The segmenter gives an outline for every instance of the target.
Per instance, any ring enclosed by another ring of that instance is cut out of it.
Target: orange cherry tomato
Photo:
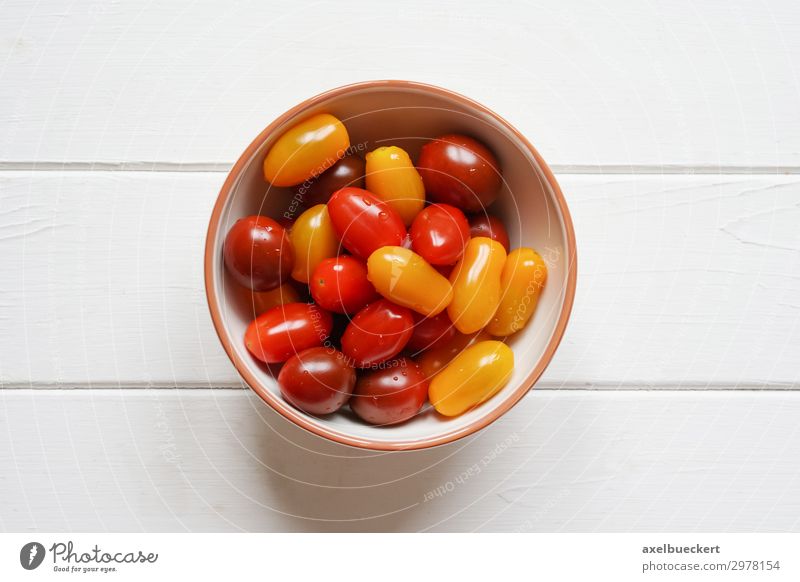
[[[370,281],[381,295],[395,303],[411,309],[427,317],[436,315],[444,310],[452,300],[453,294],[451,284],[420,256],[408,249],[398,246],[384,246],[373,252],[367,261],[368,277]]]
[[[274,307],[290,303],[300,302],[301,298],[296,289],[290,284],[285,284],[272,290],[261,292],[253,291],[244,287],[237,288],[237,302],[245,308],[248,317],[254,318]]]
[[[345,155],[350,143],[347,130],[340,120],[330,114],[322,113],[313,116],[291,127],[276,140],[265,157],[263,165],[264,177],[273,186],[282,187],[295,186],[320,174],[332,166]]]
[[[467,348],[456,357],[429,382],[429,399],[434,408],[443,416],[457,416],[490,398],[500,390],[510,379],[514,368],[514,357],[512,349],[500,341],[489,340],[477,343]]]
[[[502,297],[498,308],[487,328],[488,332],[495,336],[508,336],[520,330],[528,323],[536,308],[538,300],[547,278],[547,267],[541,256],[531,248],[520,248],[511,252],[508,256],[501,275]]]
[[[337,256],[339,249],[339,241],[330,218],[326,204],[319,204],[305,211],[297,219],[290,230],[290,237],[294,250],[295,264],[291,275],[294,279],[303,283],[308,283],[312,274],[319,263],[325,259]]]
[[[378,148],[366,154],[366,188],[394,208],[402,218],[405,226],[409,226],[419,212],[423,209],[425,202],[425,189],[421,178],[409,156],[403,149],[395,146],[387,146]]]
[[[449,278],[453,288],[453,298],[448,308],[448,314],[459,332],[467,334],[476,332],[486,326],[491,320],[499,305],[501,297],[501,276],[507,253],[501,244],[489,238],[479,237],[470,240],[466,246],[462,257]]]

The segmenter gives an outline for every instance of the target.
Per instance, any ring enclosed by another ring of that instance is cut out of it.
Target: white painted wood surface
[[[4,499],[1,527],[12,530],[246,531],[475,531],[791,531],[800,525],[798,420],[800,396],[797,392],[571,392],[535,390],[491,429],[454,445],[410,453],[375,454],[327,443],[285,422],[248,391],[219,390],[79,391],[17,391],[0,392],[0,415],[11,436],[0,441],[0,463],[16,470],[0,475],[0,498]]]
[[[800,395],[800,77],[800,12],[792,2],[589,3],[468,1],[432,3],[302,2],[164,3],[11,0],[0,11],[0,417],[0,530],[381,530],[532,531],[800,530],[800,489],[798,482]],[[574,216],[580,262],[578,295],[567,335],[538,389],[498,423],[471,440],[429,451],[378,456],[335,446],[290,426],[249,393],[242,385],[218,344],[205,307],[200,259],[207,218],[227,167],[264,125],[295,102],[327,88],[368,78],[408,78],[442,85],[484,102],[520,128],[556,169]]]
[[[9,0],[0,15],[0,79],[5,90],[0,91],[0,160],[22,164],[123,163],[146,168],[161,164],[231,163],[263,126],[302,99],[338,85],[371,78],[406,78],[441,85],[471,96],[505,116],[534,142],[548,161],[559,166],[678,168],[747,168],[800,167],[800,116],[796,115],[800,86],[795,64],[800,45],[800,23],[794,1],[743,2],[678,0],[666,3],[521,1],[488,4],[485,0],[376,2],[287,1],[197,2],[144,3],[85,0],[76,2]]]
[[[800,176],[637,176],[561,175],[560,180],[573,212],[578,239],[580,283],[572,319],[565,339],[541,384],[550,387],[796,388],[800,380]],[[240,380],[220,347],[208,315],[202,280],[202,251],[208,216],[224,174],[166,172],[1,172],[0,189],[5,211],[0,217],[0,255],[14,276],[3,283],[0,317],[9,333],[0,336],[0,366],[3,382],[12,387],[66,386],[241,386]]]

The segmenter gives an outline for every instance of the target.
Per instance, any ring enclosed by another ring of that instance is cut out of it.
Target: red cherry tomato
[[[322,415],[331,413],[339,409],[348,401],[356,383],[356,374],[354,369],[348,365],[344,356],[333,348],[316,347],[305,350],[291,357],[282,367],[277,380],[284,398],[299,409],[311,414]]]
[[[475,139],[463,135],[449,134],[433,140],[424,145],[419,156],[418,170],[423,179],[426,192],[431,200],[454,205],[466,212],[477,212],[483,210],[495,200],[501,187],[499,164],[491,151]]]
[[[448,342],[458,333],[449,318],[446,311],[432,317],[426,318],[419,314],[414,313],[415,324],[413,333],[409,341],[406,346],[406,350],[413,353],[417,353],[434,348]]]
[[[397,305],[385,299],[381,299],[372,303],[357,313],[348,326],[341,340],[342,351],[357,367],[368,367],[381,363],[397,355],[405,346],[413,333],[413,317],[410,309]]]
[[[363,261],[350,256],[343,255],[321,261],[313,272],[310,282],[310,288],[313,300],[325,309],[339,313],[355,313],[379,296],[367,277],[367,268]]]
[[[405,421],[415,416],[426,402],[429,381],[412,360],[403,357],[393,361],[387,366],[381,369],[368,372],[360,377],[349,405],[356,415],[368,423],[379,425],[393,424]]]
[[[469,222],[470,228],[470,235],[472,238],[481,237],[488,237],[503,245],[507,253],[510,252],[510,241],[506,230],[501,220],[495,216],[481,213],[470,218]]]
[[[348,187],[339,190],[333,194],[328,202],[328,211],[336,231],[344,247],[353,254],[366,260],[372,252],[383,246],[400,246],[406,234],[405,226],[399,214],[390,206],[369,192],[359,188]]]
[[[415,217],[410,230],[413,250],[420,255],[432,265],[451,265],[457,261],[470,237],[469,224],[465,216],[459,209],[447,204],[434,204],[424,209]]]
[[[240,219],[232,226],[225,239],[223,250],[224,263],[228,271],[238,283],[256,291],[269,291],[288,281],[294,265],[294,255],[291,243],[284,228],[273,219],[263,216],[254,215]]]
[[[245,332],[245,345],[254,357],[266,363],[277,363],[285,361],[295,354],[308,348],[321,345],[330,334],[333,322],[331,314],[315,305],[303,303],[289,303],[272,308],[252,321]]]

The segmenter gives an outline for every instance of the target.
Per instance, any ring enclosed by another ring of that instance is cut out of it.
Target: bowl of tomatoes
[[[334,442],[375,450],[407,450],[442,445],[478,431],[504,414],[533,386],[554,355],[569,319],[576,286],[576,252],[574,232],[566,201],[550,169],[528,140],[500,116],[466,97],[438,87],[407,81],[371,81],[338,88],[308,99],[279,117],[259,134],[236,162],[222,187],[210,218],[205,251],[205,286],[212,320],[224,349],[246,383],[272,408],[299,426]]]

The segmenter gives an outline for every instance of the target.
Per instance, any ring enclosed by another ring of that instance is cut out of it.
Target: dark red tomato
[[[280,226],[284,228],[287,232],[290,231],[294,224],[296,218],[290,218],[286,216],[281,216],[277,221]],[[298,215],[302,213],[302,209],[298,209],[296,212]]]
[[[357,367],[369,367],[385,361],[395,356],[405,347],[413,332],[413,318],[411,310],[393,303],[385,299],[381,299],[372,303],[357,313],[348,326],[341,340],[342,351]]]
[[[254,357],[266,363],[277,363],[285,361],[295,354],[309,348],[321,345],[330,334],[333,322],[331,314],[313,304],[299,303],[290,303],[272,308],[252,321],[245,332],[245,345]]]
[[[406,233],[405,225],[398,213],[384,202],[366,190],[348,187],[337,191],[331,197],[328,203],[328,211],[336,231],[344,247],[354,255],[366,260],[372,252],[383,246],[401,246]]]
[[[449,280],[450,275],[454,269],[454,265],[433,265],[434,269],[442,275]]]
[[[336,257],[323,260],[316,267],[309,282],[312,297],[319,305],[325,309],[339,313],[355,313],[379,297],[367,274],[367,268],[363,261],[346,255]]]
[[[510,241],[506,230],[501,220],[494,216],[481,213],[470,218],[469,222],[470,226],[470,236],[474,238],[477,237],[488,237],[503,245],[507,253],[510,252]]]
[[[365,161],[357,155],[353,154],[341,159],[335,164],[312,181],[302,184],[298,190],[302,197],[306,206],[311,207],[318,204],[326,204],[333,193],[345,187],[363,188],[365,184]]]
[[[291,357],[283,366],[277,378],[283,397],[294,406],[305,412],[316,415],[324,415],[334,412],[343,406],[349,399],[356,383],[356,372],[346,361],[345,357],[333,348],[321,347],[313,347],[305,350]]]
[[[460,257],[470,237],[469,224],[465,216],[459,209],[447,204],[433,204],[422,210],[415,218],[411,226],[410,233],[413,250],[432,265],[450,265],[455,263]]]
[[[278,287],[289,280],[294,264],[294,254],[292,245],[284,228],[273,219],[263,216],[254,215],[239,219],[231,228],[226,236],[223,249],[223,256],[226,269],[238,283],[256,291],[267,291]]]
[[[413,314],[415,321],[414,328],[412,336],[406,346],[406,350],[416,353],[435,347],[451,340],[457,333],[446,311],[444,311],[434,317],[426,318],[419,314],[415,313]]]
[[[431,200],[453,205],[467,212],[477,212],[486,208],[497,198],[501,185],[501,177],[498,162],[490,150],[477,140],[463,135],[451,134],[434,139],[423,146],[419,157],[418,170],[423,179],[426,192]]]
[[[393,361],[386,367],[366,373],[359,378],[353,396],[350,401],[350,406],[356,415],[368,423],[379,425],[393,424],[405,421],[415,416],[423,406],[427,398],[429,382],[414,362],[403,357]]]

